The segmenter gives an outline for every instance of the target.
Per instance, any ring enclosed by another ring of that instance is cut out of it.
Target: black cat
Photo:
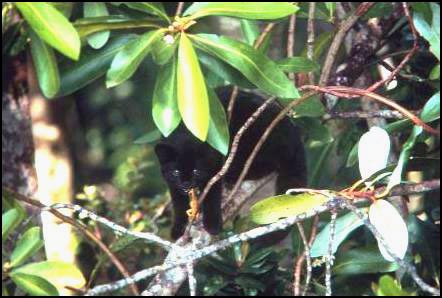
[[[224,157],[209,145],[200,141],[189,132],[181,122],[179,127],[169,136],[156,145],[155,150],[161,165],[162,174],[168,185],[171,194],[175,215],[172,237],[177,240],[183,233],[188,221],[186,211],[189,207],[188,190],[195,187],[202,191],[209,180],[219,171],[223,164]],[[306,185],[306,169],[304,157],[304,151],[299,132],[290,119],[287,117],[276,126],[256,157],[246,179],[259,179],[273,172],[277,172],[277,192],[283,192],[289,188],[297,187]],[[275,103],[264,112],[242,137],[237,153],[231,166],[224,178],[224,183],[233,184],[240,174],[248,157],[265,130],[281,109]],[[222,181],[213,186],[202,206],[203,223],[206,230],[212,234],[218,234],[222,228],[221,202],[222,198]],[[265,101],[258,96],[243,92],[240,92],[238,96],[229,126],[231,139],[252,113]],[[230,93],[226,88],[218,92],[219,97],[225,107],[227,106]]]

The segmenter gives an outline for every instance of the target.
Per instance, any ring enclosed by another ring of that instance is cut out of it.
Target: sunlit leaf
[[[44,243],[41,237],[40,227],[33,227],[26,231],[17,243],[11,255],[10,268],[15,267],[20,265],[26,261],[29,257],[33,255],[42,247]]]
[[[278,66],[282,71],[287,72],[300,73],[305,72],[305,73],[313,71],[318,71],[319,69],[319,65],[315,62],[307,58],[301,57],[290,57],[277,61]]]
[[[10,276],[14,282],[19,288],[33,296],[59,296],[58,290],[49,282],[45,279],[37,275],[26,274],[22,273],[12,272]]]
[[[175,53],[178,45],[178,40],[171,35],[166,35],[162,37],[164,38],[159,39],[153,46],[152,52],[152,56],[155,63],[159,65],[163,65],[167,63],[172,57]]]
[[[243,37],[247,44],[254,46],[253,45],[254,43],[260,34],[259,26],[258,25],[257,21],[253,20],[242,19],[240,20],[242,32]]]
[[[191,35],[192,40],[195,41],[197,47],[206,52],[219,58],[237,69],[255,85],[264,91],[281,98],[299,98],[299,93],[293,84],[272,60],[256,50],[251,46],[224,36],[220,37],[212,34],[200,34],[196,35]]]
[[[11,272],[15,274],[18,273],[24,274],[35,275],[45,279],[51,282],[59,291],[64,290],[66,286],[77,289],[81,289],[85,284],[85,280],[80,270],[74,265],[70,263],[66,263],[57,261],[45,261],[37,263],[33,263],[19,267]]]
[[[51,5],[45,2],[15,2],[15,4],[25,19],[40,38],[66,56],[74,60],[79,58],[81,42],[77,32],[67,18],[55,8]]]
[[[178,109],[177,98],[177,68],[176,61],[174,60],[159,68],[154,89],[152,101],[152,111],[153,119],[156,125],[161,132],[166,137],[172,133],[181,121],[181,117]]]
[[[204,78],[193,46],[186,34],[182,33],[180,40],[178,55],[177,81],[178,103],[179,110],[185,125],[196,137],[203,141],[206,140],[209,129],[210,117],[208,96]]]
[[[258,224],[268,224],[276,221],[282,218],[298,215],[311,211],[315,208],[322,205],[328,201],[328,197],[318,194],[313,194],[303,193],[305,194],[293,195],[280,195],[262,200],[253,205],[250,210],[250,216],[252,221]]]
[[[379,280],[379,284],[376,288],[376,295],[379,296],[416,296],[416,293],[407,292],[401,288],[399,282],[396,281],[392,276],[388,275],[383,275]]]
[[[4,240],[9,233],[19,224],[21,220],[19,211],[15,209],[11,209],[2,214],[2,240]]]
[[[403,259],[407,250],[408,244],[408,230],[405,222],[395,207],[385,200],[377,200],[369,207],[369,220],[376,228],[388,246],[395,255],[401,259]],[[393,257],[389,254],[382,244],[378,241],[379,250],[384,258],[388,261],[394,262]]]
[[[103,2],[84,2],[83,6],[84,12],[84,17],[97,17],[106,16],[109,14],[105,3]],[[87,37],[88,44],[94,49],[98,49],[104,46],[108,40],[110,35],[110,31],[102,31],[93,34]]]
[[[153,44],[165,33],[163,29],[152,31],[150,31],[142,35],[137,39],[130,42],[122,49],[118,53],[113,60],[110,68],[107,73],[106,82],[106,86],[109,88],[120,84],[131,77],[137,69],[140,64],[152,48]]]
[[[52,48],[51,48],[37,36],[31,28],[29,31],[29,35],[31,39],[31,53],[40,89],[46,98],[51,98],[55,96],[59,90],[60,86],[60,79],[59,72],[56,59]]]
[[[189,16],[193,19],[195,19],[211,15],[228,16],[250,19],[276,19],[285,17],[294,13],[298,10],[297,6],[288,2],[195,2],[188,8],[187,8],[183,15],[185,16]]]
[[[373,174],[386,167],[388,160],[390,152],[390,139],[388,133],[383,129],[377,126],[373,127],[360,138],[358,146],[358,152],[359,168],[362,179],[367,179]]]
[[[208,134],[207,141],[210,145],[221,153],[226,156],[228,152],[229,146],[229,129],[227,119],[224,108],[215,92],[211,89],[208,89],[209,102],[210,106],[210,121]]]
[[[125,5],[130,8],[136,10],[149,14],[155,15],[160,17],[168,22],[170,22],[170,20],[166,13],[162,4],[163,3],[157,2],[112,2],[112,4],[121,5]]]
[[[59,92],[56,96],[65,96],[71,94],[87,85],[102,76],[105,75],[115,55],[129,42],[135,39],[137,35],[130,34],[122,36],[118,36],[110,40],[107,45],[98,51],[87,49],[83,51],[82,56],[78,62],[61,65],[60,69],[61,79],[61,84]]]

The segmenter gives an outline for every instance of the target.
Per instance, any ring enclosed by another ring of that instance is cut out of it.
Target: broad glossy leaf
[[[215,92],[211,89],[208,89],[209,102],[210,106],[210,121],[208,134],[207,141],[210,145],[221,153],[225,156],[227,155],[229,148],[229,143],[230,139],[229,130],[228,124],[224,108]]]
[[[335,263],[332,269],[332,273],[339,275],[355,275],[372,273],[387,272],[391,272],[395,271],[400,267],[395,263],[386,261],[379,252],[376,247],[370,247],[366,248],[360,248],[349,250],[342,254],[338,255],[335,261]]]
[[[403,259],[407,250],[408,244],[408,230],[405,222],[394,206],[385,200],[378,200],[369,207],[369,220],[376,228],[394,254],[401,259]],[[382,244],[378,241],[379,250],[384,258],[388,261],[394,262],[393,257],[389,254]]]
[[[388,159],[390,152],[390,148],[391,142],[388,133],[383,129],[379,127],[374,126],[360,138],[358,146],[358,152],[359,168],[362,179],[367,179],[375,173],[381,170],[387,166]]]
[[[193,134],[202,141],[206,140],[209,129],[210,118],[209,101],[204,78],[193,46],[186,34],[182,33],[180,39],[178,55],[177,81],[178,103],[179,110],[184,123],[189,130]]]
[[[253,46],[255,41],[258,37],[260,33],[259,27],[257,21],[253,20],[241,19],[240,21],[241,25],[242,33],[244,41],[248,44],[252,46]]]
[[[177,98],[177,67],[175,59],[171,59],[173,60],[159,68],[153,94],[152,103],[153,106],[152,111],[153,119],[156,125],[163,135],[166,137],[172,133],[179,124],[181,120],[181,117],[178,109]]]
[[[11,255],[10,267],[15,267],[20,265],[24,262],[31,256],[35,254],[43,245],[44,243],[41,237],[40,227],[33,227],[26,231],[17,243]]]
[[[55,96],[59,90],[60,86],[60,77],[56,59],[52,48],[51,48],[42,40],[35,33],[31,28],[29,31],[29,35],[31,39],[31,51],[33,62],[39,85],[41,91],[46,98],[51,98]]]
[[[190,18],[195,19],[211,15],[229,16],[250,19],[276,19],[285,17],[294,13],[298,10],[298,7],[288,2],[195,2],[184,12],[184,16],[190,16]]]
[[[398,161],[396,168],[394,170],[387,187],[390,189],[396,185],[400,184],[402,177],[410,156],[413,148],[419,137],[423,131],[422,127],[415,125],[412,130],[411,134],[403,146]],[[426,122],[430,122],[436,120],[440,118],[440,92],[436,92],[427,102],[424,106],[420,116],[422,120]]]
[[[320,206],[327,202],[328,198],[324,195],[303,193],[305,194],[293,195],[280,195],[262,200],[253,205],[250,210],[250,216],[252,221],[258,224],[267,224],[272,223],[282,218],[298,215],[311,211],[316,207]]]
[[[81,39],[95,33],[111,30],[123,29],[144,28],[161,28],[158,24],[148,19],[134,19],[119,15],[111,15],[107,16],[95,17],[90,17],[76,20],[74,25]]]
[[[72,13],[73,5],[75,3],[71,2],[50,2],[50,4],[56,8],[58,10],[68,19],[69,19]]]
[[[161,139],[161,132],[158,130],[154,130],[140,137],[134,141],[134,144],[148,144],[153,143]]]
[[[333,242],[332,250],[333,254],[336,252],[340,244],[347,238],[350,233],[359,227],[363,225],[363,221],[358,218],[354,213],[350,212],[345,215],[341,216],[336,220],[335,231],[335,236]],[[310,250],[311,257],[317,257],[324,256],[328,255],[330,227],[330,223],[328,223],[321,231],[317,236]]]
[[[256,50],[251,46],[224,36],[220,37],[212,34],[199,34],[197,35],[191,35],[192,40],[195,41],[197,47],[206,52],[219,58],[237,69],[255,85],[267,93],[283,98],[299,98],[299,93],[293,84],[278,67],[276,63],[271,60],[266,56]]]
[[[379,296],[404,296],[402,297],[411,296],[416,296],[416,293],[407,292],[400,287],[400,285],[392,276],[388,275],[383,275],[379,280],[379,284],[376,288],[376,295]]]
[[[21,220],[19,211],[15,209],[11,209],[2,214],[2,240],[4,240],[9,233],[19,224]]]
[[[319,65],[315,62],[307,58],[303,57],[290,57],[278,61],[276,62],[281,70],[285,72],[291,72],[295,73],[317,71],[319,70]]]
[[[213,74],[220,78],[223,82],[223,86],[227,84],[230,84],[238,86],[242,88],[253,89],[254,85],[249,82],[243,75],[242,73],[225,62],[202,51],[197,51],[197,55],[199,60],[201,64]],[[206,79],[206,83],[209,84],[209,78],[207,75]]]
[[[142,35],[138,38],[128,43],[125,47],[120,50],[113,60],[110,68],[107,73],[106,82],[106,86],[109,88],[120,84],[131,77],[137,69],[140,64],[150,51],[153,45],[164,33],[163,29],[152,31],[150,31]]]
[[[149,14],[158,16],[170,23],[170,19],[167,15],[162,4],[163,3],[155,2],[112,2],[112,4],[121,5],[125,5],[130,8],[136,10]]]
[[[32,275],[36,275],[49,281],[56,287],[59,291],[63,289],[67,286],[77,289],[82,288],[85,284],[85,280],[80,270],[75,266],[73,264],[56,261],[45,261],[37,263],[33,263],[19,267],[11,272],[15,273],[19,273]]]
[[[45,279],[37,275],[26,274],[22,273],[16,273],[12,272],[10,276],[16,285],[24,291],[33,296],[59,296],[58,290],[49,282]]]
[[[84,17],[97,17],[106,16],[109,14],[105,3],[103,2],[84,2],[83,6],[84,12]],[[94,49],[98,49],[104,46],[108,40],[110,35],[110,31],[100,31],[102,32],[97,32],[87,37],[88,44]]]
[[[172,57],[175,53],[178,45],[178,39],[173,37],[172,35],[165,35],[160,39],[153,45],[152,54],[153,59],[155,63],[159,65],[163,65],[167,63]]]
[[[439,61],[440,59],[440,6],[434,3],[430,3],[433,16],[432,22],[431,26],[426,22],[422,13],[418,12],[413,14],[413,21],[416,28],[420,35],[424,37],[428,41],[430,45],[430,49]]]
[[[74,60],[79,58],[81,42],[77,32],[67,18],[55,8],[51,5],[45,2],[15,2],[15,4],[25,19],[28,23],[41,39],[59,51],[64,55]]]
[[[60,67],[61,79],[61,84],[59,92],[56,96],[66,96],[82,88],[105,74],[116,54],[131,41],[135,39],[136,35],[129,34],[131,35],[118,36],[110,40],[107,45],[98,51],[87,49],[82,53],[82,57],[78,62],[65,64]]]
[[[325,108],[320,99],[319,96],[315,95],[309,99],[300,104],[294,108],[294,112],[293,116],[294,118],[303,117],[320,117],[324,115],[325,113]]]

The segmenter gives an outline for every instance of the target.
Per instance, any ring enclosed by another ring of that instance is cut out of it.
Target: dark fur
[[[176,239],[181,236],[188,221],[186,211],[190,207],[187,192],[190,188],[197,187],[202,191],[209,180],[219,171],[223,164],[224,157],[209,145],[198,140],[181,124],[169,137],[163,139],[155,148],[156,153],[160,162],[163,176],[167,183],[172,197],[175,215],[172,237]],[[282,121],[274,130],[261,149],[249,171],[247,179],[258,179],[276,171],[278,175],[277,185],[278,193],[292,187],[306,186],[306,172],[303,147],[298,130],[288,118]],[[265,111],[243,136],[240,142],[237,154],[228,172],[224,178],[224,183],[233,184],[241,173],[245,162],[264,131],[280,110],[276,103]],[[203,221],[205,229],[212,234],[217,234],[222,230],[221,195],[222,183],[218,183],[213,186],[202,207]],[[230,125],[231,140],[252,113],[263,103],[263,98],[241,92],[238,96]],[[218,92],[221,101],[226,106],[230,93],[226,89]]]

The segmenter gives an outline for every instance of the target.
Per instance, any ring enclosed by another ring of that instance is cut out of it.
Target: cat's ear
[[[155,151],[158,158],[161,164],[167,163],[176,159],[176,150],[171,146],[167,144],[164,144],[160,143],[155,146]]]

